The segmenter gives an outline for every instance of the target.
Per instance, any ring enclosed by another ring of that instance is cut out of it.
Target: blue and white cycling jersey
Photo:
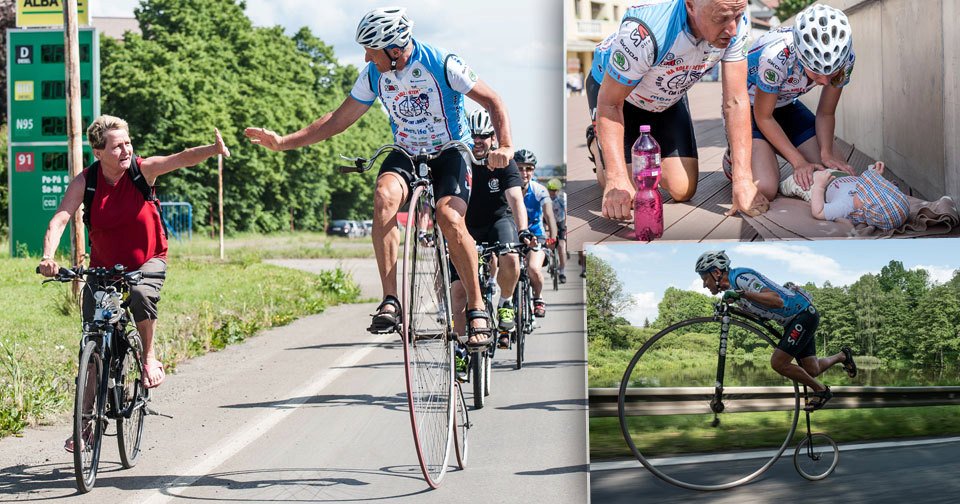
[[[524,204],[527,210],[528,222],[528,228],[536,237],[544,237],[544,228],[542,224],[542,216],[543,212],[542,207],[543,202],[550,199],[547,189],[541,184],[535,180],[531,180],[524,194]]]
[[[458,140],[472,146],[472,139],[464,106],[464,95],[470,92],[478,80],[477,74],[457,56],[414,39],[412,55],[403,70],[380,73],[372,62],[367,64],[361,72],[350,93],[352,98],[366,105],[372,105],[378,97],[388,112],[396,143],[413,155],[424,147],[429,152],[434,152],[445,143],[452,140]]]
[[[624,85],[635,87],[625,100],[641,109],[653,112],[662,112],[680,100],[689,88],[720,61],[732,62],[744,60],[750,28],[745,12],[738,22],[737,33],[726,48],[715,48],[706,41],[695,38],[688,23],[686,7],[684,0],[647,0],[637,2],[625,12],[618,32],[609,36],[596,47],[591,75],[598,82],[602,82],[605,73]]]
[[[791,103],[817,85],[814,81],[808,78],[796,53],[792,25],[770,31],[759,38],[752,46],[747,54],[748,68],[748,92],[753,105],[757,89],[778,96],[775,107],[778,108]],[[855,55],[852,46],[843,70],[829,84],[840,89],[849,83],[855,60]]]
[[[751,268],[732,268],[728,276],[731,288],[750,292],[759,293],[766,288],[777,293],[783,302],[783,307],[778,309],[770,308],[750,301],[744,298],[737,301],[737,306],[746,312],[757,316],[765,320],[772,320],[784,326],[795,316],[808,308],[811,304],[807,298],[796,291],[788,289],[776,283]]]

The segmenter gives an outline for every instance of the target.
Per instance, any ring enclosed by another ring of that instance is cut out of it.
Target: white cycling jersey
[[[389,115],[396,143],[412,154],[416,154],[421,148],[426,148],[428,152],[434,152],[450,140],[459,140],[472,147],[472,139],[462,97],[471,91],[478,81],[477,74],[456,55],[420,42],[415,39],[411,56],[404,69],[380,73],[372,62],[363,68],[350,94],[352,98],[366,105],[372,105],[378,97],[383,103]]]
[[[793,29],[792,25],[769,31],[754,43],[747,54],[748,68],[748,92],[753,105],[757,89],[777,96],[776,108],[787,105],[817,85],[814,81],[807,77],[802,63],[795,50]],[[840,89],[848,84],[854,67],[855,56],[852,46],[842,71],[829,84]]]
[[[739,21],[736,35],[726,48],[715,48],[706,41],[695,38],[689,25],[685,3],[681,0],[648,0],[636,3],[625,12],[618,32],[609,36],[596,47],[591,75],[598,82],[602,82],[605,73],[623,85],[635,87],[626,100],[641,109],[653,112],[662,112],[680,100],[689,88],[720,61],[732,62],[744,60],[746,53],[746,42],[750,27],[745,13]]]

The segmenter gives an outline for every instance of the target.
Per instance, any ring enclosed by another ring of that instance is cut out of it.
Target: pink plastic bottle
[[[632,146],[632,166],[634,179],[637,190],[634,206],[634,213],[635,235],[637,240],[648,241],[661,237],[663,233],[663,220],[662,199],[658,189],[658,185],[661,174],[661,152],[660,147],[650,133],[650,125],[642,125],[640,129],[641,135]]]

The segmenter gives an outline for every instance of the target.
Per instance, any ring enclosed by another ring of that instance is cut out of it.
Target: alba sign
[[[64,5],[68,1],[77,1],[78,25],[89,25],[89,0],[17,0],[16,27],[62,26]]]

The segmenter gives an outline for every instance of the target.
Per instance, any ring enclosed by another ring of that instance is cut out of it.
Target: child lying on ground
[[[781,190],[784,194],[800,197],[810,202],[812,215],[816,219],[833,221],[846,218],[856,224],[863,223],[884,230],[899,229],[908,219],[910,205],[905,195],[891,182],[882,176],[884,166],[883,162],[877,162],[859,176],[851,176],[843,172],[823,170],[815,172],[813,176],[813,183],[809,191],[803,191],[798,187],[782,187],[794,178],[789,176],[781,185]]]

